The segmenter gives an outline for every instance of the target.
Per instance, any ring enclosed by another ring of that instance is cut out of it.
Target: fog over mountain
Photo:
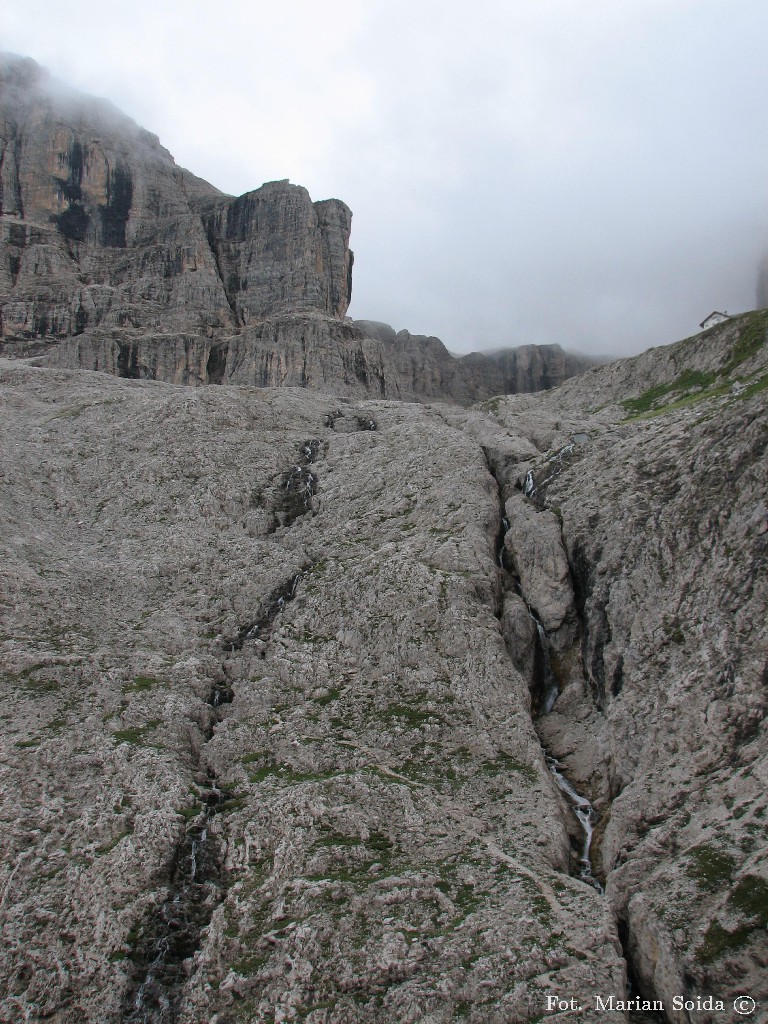
[[[472,10],[371,0],[362,5],[335,0],[321,8],[299,0],[290,16],[230,1],[211,8],[135,3],[130,18],[75,2],[62,9],[42,0],[12,1],[6,8],[0,46],[31,56],[74,87],[105,96],[159,135],[178,161],[228,193],[238,195],[268,180],[290,177],[317,197],[341,197],[355,213],[352,245],[359,257],[350,315],[440,337],[454,352],[530,343],[557,343],[593,354],[633,352],[690,334],[713,307],[735,312],[755,306],[756,268],[768,240],[768,140],[755,128],[768,77],[761,46],[768,30],[768,9],[758,1],[633,0],[619,5],[603,0],[584,6],[568,0],[508,5],[484,0]]]

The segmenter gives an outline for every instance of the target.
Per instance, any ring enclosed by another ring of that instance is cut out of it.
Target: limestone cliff
[[[203,339],[283,310],[310,309],[342,318],[349,302],[352,258],[348,246],[351,216],[347,207],[335,199],[313,204],[304,188],[274,181],[235,200],[178,167],[156,138],[108,104],[52,85],[46,73],[32,61],[6,56],[0,62],[0,226],[0,315],[6,348],[28,351],[67,337],[119,329],[129,336],[194,332]]]
[[[97,369],[123,376],[195,385],[230,383],[319,387],[344,395],[428,399],[441,397],[467,404],[497,393],[549,388],[589,365],[586,360],[564,354],[558,346],[531,347],[455,360],[438,340],[361,322],[345,323],[352,288],[351,213],[338,199],[312,202],[306,190],[285,180],[272,182],[234,199],[179,167],[155,137],[108,104],[56,86],[34,62],[7,55],[0,59],[0,349],[11,355],[44,354],[50,366]]]

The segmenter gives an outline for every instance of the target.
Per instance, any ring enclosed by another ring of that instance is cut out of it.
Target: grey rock
[[[298,1009],[328,1023],[381,1021],[383,1012],[404,1020],[524,1021],[544,1011],[547,996],[564,989],[586,1002],[593,991],[623,992],[625,970],[614,921],[601,895],[568,876],[569,830],[531,721],[528,683],[511,662],[496,615],[498,496],[480,444],[432,410],[394,402],[342,402],[305,389],[184,388],[4,362],[0,387],[8,443],[2,451],[0,595],[3,603],[2,666],[7,693],[0,768],[3,903],[2,1014],[58,1017],[62,1024],[126,1020],[166,998],[183,1021],[290,1019]],[[289,484],[297,470],[315,474],[314,488],[305,498]]]
[[[203,340],[285,310],[314,310],[343,318],[350,298],[352,256],[348,248],[351,214],[347,207],[334,199],[312,204],[306,190],[285,181],[269,183],[239,198],[229,197],[178,166],[156,138],[108,104],[61,88],[31,61],[5,55],[0,62],[0,114],[3,179],[1,196],[0,309],[6,351],[31,352],[64,338],[118,329],[142,333],[142,345],[160,345],[159,336],[194,331]],[[158,352],[153,361],[161,368],[170,364],[169,354]]]
[[[543,626],[549,640],[556,648],[563,649],[571,645],[576,637],[576,614],[568,560],[562,541],[560,524],[554,512],[539,509],[522,495],[517,495],[506,501],[505,510],[509,526],[504,538],[504,545],[508,559],[517,575],[528,603]]]
[[[385,1020],[510,1024],[547,1016],[547,997],[577,998],[588,1024],[619,1024],[628,1014],[595,1009],[595,992],[623,999],[629,963],[644,998],[663,1000],[672,1024],[690,1024],[674,996],[768,999],[767,705],[768,600],[767,461],[768,313],[745,314],[677,345],[598,368],[544,393],[506,395],[473,407],[405,402],[418,379],[443,388],[439,342],[427,344],[423,371],[388,378],[399,359],[416,359],[418,345],[314,309],[283,311],[241,328],[233,320],[218,330],[110,326],[66,340],[60,357],[135,379],[0,359],[0,667],[5,697],[0,735],[0,1017],[74,1024],[162,1019],[162,1002],[184,1023],[307,1019],[312,1024],[380,1024]],[[38,227],[20,301],[56,303],[69,294],[58,226]],[[590,859],[605,893],[578,876],[584,834],[546,764],[547,754],[597,814]],[[18,164],[11,145],[2,164],[8,230],[20,221]],[[190,203],[226,207],[201,181],[178,172]],[[550,713],[539,713],[545,654],[558,696]],[[83,190],[89,232],[100,222],[98,192]],[[52,266],[67,287],[34,290],[35,259],[46,282]],[[36,71],[18,69],[19,94],[36,96]],[[528,607],[540,613],[549,641],[537,649]],[[187,388],[149,378],[167,374],[179,383],[221,382],[221,387]],[[225,257],[238,267],[247,241],[235,238]],[[696,1021],[715,1024],[723,1015],[703,1009]],[[503,509],[509,526],[498,558]],[[531,473],[530,498],[518,489]]]

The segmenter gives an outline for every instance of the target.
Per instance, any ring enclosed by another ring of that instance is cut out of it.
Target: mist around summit
[[[761,46],[768,15],[759,0],[705,2],[636,0],[619,5],[603,0],[585,7],[569,0],[507,5],[483,0],[469,16],[461,7],[338,0],[322,11],[301,1],[291,17],[229,1],[214,9],[138,3],[116,24],[106,9],[96,15],[77,1],[64,11],[44,0],[13,1],[3,22],[2,47],[35,57],[57,77],[87,92],[107,96],[140,123],[152,126],[179,162],[229,194],[241,194],[265,181],[288,178],[307,187],[312,197],[341,197],[356,214],[352,245],[360,257],[350,315],[441,338],[452,352],[551,343],[595,357],[627,354],[689,336],[712,308],[737,313],[755,307],[756,268],[768,236],[765,181],[768,153],[760,122],[767,81]]]

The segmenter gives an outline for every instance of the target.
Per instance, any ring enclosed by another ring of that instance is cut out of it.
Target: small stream
[[[537,615],[527,604],[530,617],[535,624],[537,630],[539,671],[537,673],[538,688],[540,692],[538,701],[540,714],[548,714],[552,711],[559,696],[559,687],[551,665],[548,642],[544,628]]]
[[[583,833],[583,839],[579,864],[578,877],[602,893],[604,889],[593,873],[590,854],[594,828],[597,821],[597,815],[590,802],[575,789],[560,770],[560,764],[557,759],[547,754],[545,757],[547,765],[558,787],[565,796],[581,826]]]
[[[548,639],[544,628],[535,610],[529,605],[517,579],[512,582],[508,566],[505,562],[504,538],[509,526],[499,491],[500,511],[500,523],[497,539],[496,559],[502,579],[502,591],[514,589],[524,601],[530,617],[536,626],[537,638],[537,647],[534,679],[531,684],[538,716],[548,715],[553,709],[559,696],[559,686],[551,664]],[[580,879],[602,893],[603,887],[593,873],[591,861],[591,849],[594,831],[598,816],[588,799],[578,792],[562,772],[560,762],[543,747],[547,765],[557,786],[562,793],[580,826],[582,837],[577,875]],[[533,474],[530,470],[525,479],[524,494],[529,497],[534,495],[536,490]],[[559,459],[572,449],[571,445],[559,452]]]

